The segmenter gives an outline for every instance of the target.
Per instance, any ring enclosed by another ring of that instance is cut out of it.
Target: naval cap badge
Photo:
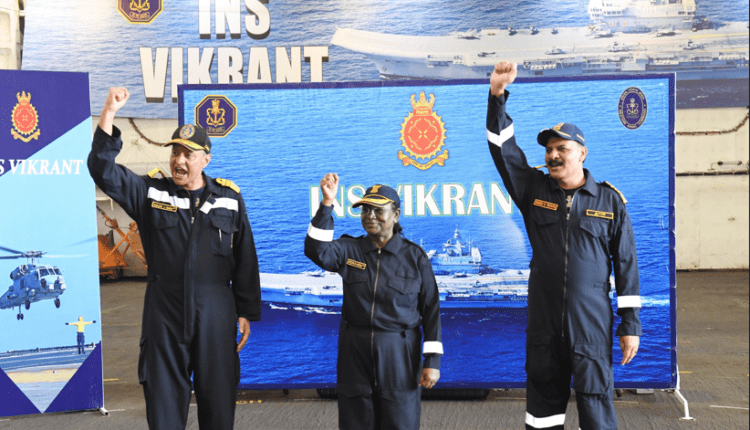
[[[185,139],[190,139],[195,133],[195,127],[191,124],[184,124],[180,129],[179,134],[180,138]]]

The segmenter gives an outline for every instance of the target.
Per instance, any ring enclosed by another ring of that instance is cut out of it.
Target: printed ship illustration
[[[457,228],[453,237],[445,242],[441,253],[434,250],[428,252],[436,277],[442,308],[518,308],[527,306],[529,270],[494,270],[481,262],[481,254],[478,248],[473,246],[471,241],[464,242]],[[343,299],[343,286],[341,277],[337,274],[320,270],[298,274],[281,274],[261,273],[262,297],[263,301],[279,305],[287,305],[309,307],[341,307]]]
[[[500,60],[518,63],[518,77],[592,76],[610,74],[676,73],[678,81],[710,79],[748,79],[748,21],[716,24],[696,14],[695,0],[590,0],[588,11],[592,24],[587,27],[536,28],[516,29],[512,27],[452,32],[444,36],[394,35],[346,28],[338,29],[330,43],[363,54],[373,61],[382,78],[389,79],[414,78],[446,79],[484,79],[490,76],[495,64]]]

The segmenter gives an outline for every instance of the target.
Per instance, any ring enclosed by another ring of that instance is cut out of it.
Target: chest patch
[[[361,270],[365,270],[366,266],[366,263],[360,262],[357,261],[352,259],[348,259],[346,263],[346,265],[348,265],[356,268]]]
[[[172,212],[177,212],[177,206],[174,206],[159,202],[155,201],[153,201],[151,205],[151,207],[157,209]]]
[[[556,211],[558,207],[558,204],[541,200],[539,199],[535,199],[533,205],[536,206],[546,209]]]
[[[586,215],[588,216],[606,219],[613,219],[614,217],[612,212],[607,212],[588,209],[586,211]]]

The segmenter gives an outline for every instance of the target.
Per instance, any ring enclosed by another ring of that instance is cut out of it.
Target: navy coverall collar
[[[583,169],[584,173],[584,176],[586,180],[584,184],[581,189],[586,191],[593,196],[598,196],[598,187],[591,173],[587,169]],[[556,180],[549,176],[548,177],[548,183],[550,191],[554,192],[557,188],[558,189],[562,190]]]
[[[212,179],[205,172],[201,172],[205,184],[204,187],[204,191],[208,193],[205,195],[217,194],[216,190],[217,186]],[[170,194],[175,195],[182,190],[189,192],[189,191],[182,187],[176,184],[170,176],[169,180]]]
[[[403,243],[403,240],[400,233],[395,233],[394,235],[386,244],[382,249],[392,254],[397,255],[400,250]],[[377,247],[369,236],[364,236],[368,239],[365,242],[363,251],[367,253],[377,251]]]

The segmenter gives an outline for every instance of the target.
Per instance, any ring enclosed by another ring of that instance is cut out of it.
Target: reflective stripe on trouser
[[[373,336],[372,330],[352,327],[342,322],[339,334],[339,351],[337,365],[337,383],[339,418],[339,429],[374,430],[384,429],[407,430],[419,430],[421,410],[421,391],[418,386],[419,377],[421,373],[421,333],[418,328],[401,332],[389,332],[375,331]]]
[[[546,381],[539,381],[527,376],[527,398],[526,429],[536,429],[563,430],[566,414],[566,410],[571,392],[572,365],[570,354],[566,345],[561,339],[555,338],[551,343],[551,353],[555,361],[553,376]],[[601,394],[590,394],[579,391],[576,392],[576,402],[579,419],[579,426],[581,430],[617,430],[617,420],[613,403],[614,391],[614,385],[612,367],[608,366],[608,375],[604,375],[606,386]]]

